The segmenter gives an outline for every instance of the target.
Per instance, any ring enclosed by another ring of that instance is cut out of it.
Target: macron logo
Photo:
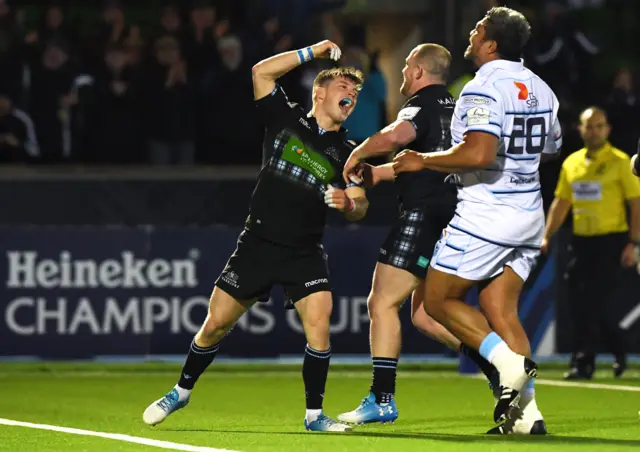
[[[326,283],[328,284],[328,279],[326,278],[323,278],[319,279],[311,281],[305,283],[305,287],[311,287],[317,285],[317,284]]]

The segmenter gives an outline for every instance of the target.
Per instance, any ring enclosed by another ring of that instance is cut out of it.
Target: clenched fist
[[[325,40],[311,46],[313,53],[316,58],[326,58],[331,59],[335,61],[339,61],[341,54],[341,50],[333,41]]]
[[[336,209],[341,212],[349,212],[353,210],[355,206],[355,204],[353,200],[347,196],[344,190],[336,188],[332,185],[328,185],[325,194],[325,203],[331,208]]]
[[[405,172],[411,172],[420,171],[425,169],[423,155],[417,152],[410,150],[404,150],[395,157],[392,165],[394,173],[396,176],[400,173]]]

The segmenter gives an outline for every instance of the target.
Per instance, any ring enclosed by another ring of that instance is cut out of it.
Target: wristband
[[[297,52],[300,64],[302,64],[311,60],[315,58],[311,47],[307,47],[307,48],[297,50]]]

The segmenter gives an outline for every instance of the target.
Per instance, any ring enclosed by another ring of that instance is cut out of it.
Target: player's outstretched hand
[[[404,150],[397,155],[394,159],[392,165],[394,173],[396,176],[400,173],[405,172],[410,172],[419,171],[425,169],[423,157],[420,153],[410,150]]]
[[[333,42],[328,40],[324,40],[312,46],[313,55],[317,58],[327,58],[336,61],[340,59],[342,53],[340,48]]]
[[[353,210],[354,205],[352,200],[347,196],[344,190],[336,188],[332,185],[328,185],[325,194],[325,203],[331,208],[333,208],[341,212],[344,212]]]
[[[355,151],[352,151],[345,164],[343,168],[343,178],[346,183],[350,183],[350,177],[353,175],[357,175],[359,172],[361,162]]]

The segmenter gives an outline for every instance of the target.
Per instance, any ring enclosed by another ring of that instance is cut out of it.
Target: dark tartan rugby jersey
[[[425,87],[415,93],[403,106],[399,111],[397,119],[409,121],[414,127],[416,131],[416,139],[411,143],[398,150],[409,149],[422,153],[436,152],[446,150],[451,146],[450,124],[455,104],[455,100],[448,92],[444,85],[437,84]],[[457,200],[457,191],[455,185],[451,183],[445,183],[446,173],[429,170],[424,170],[417,172],[407,172],[399,174],[395,181],[395,186],[403,209],[426,208],[430,211],[443,208],[447,211],[455,207]]]
[[[337,132],[322,131],[314,118],[308,116],[300,106],[289,102],[282,88],[277,85],[272,93],[255,102],[264,119],[266,127],[263,143],[263,164],[251,199],[249,216],[246,222],[247,229],[259,236],[276,243],[292,246],[317,246],[321,242],[328,207],[324,202],[324,195],[328,183],[344,189],[345,185],[342,175],[344,165],[354,146],[347,142],[345,128]]]

